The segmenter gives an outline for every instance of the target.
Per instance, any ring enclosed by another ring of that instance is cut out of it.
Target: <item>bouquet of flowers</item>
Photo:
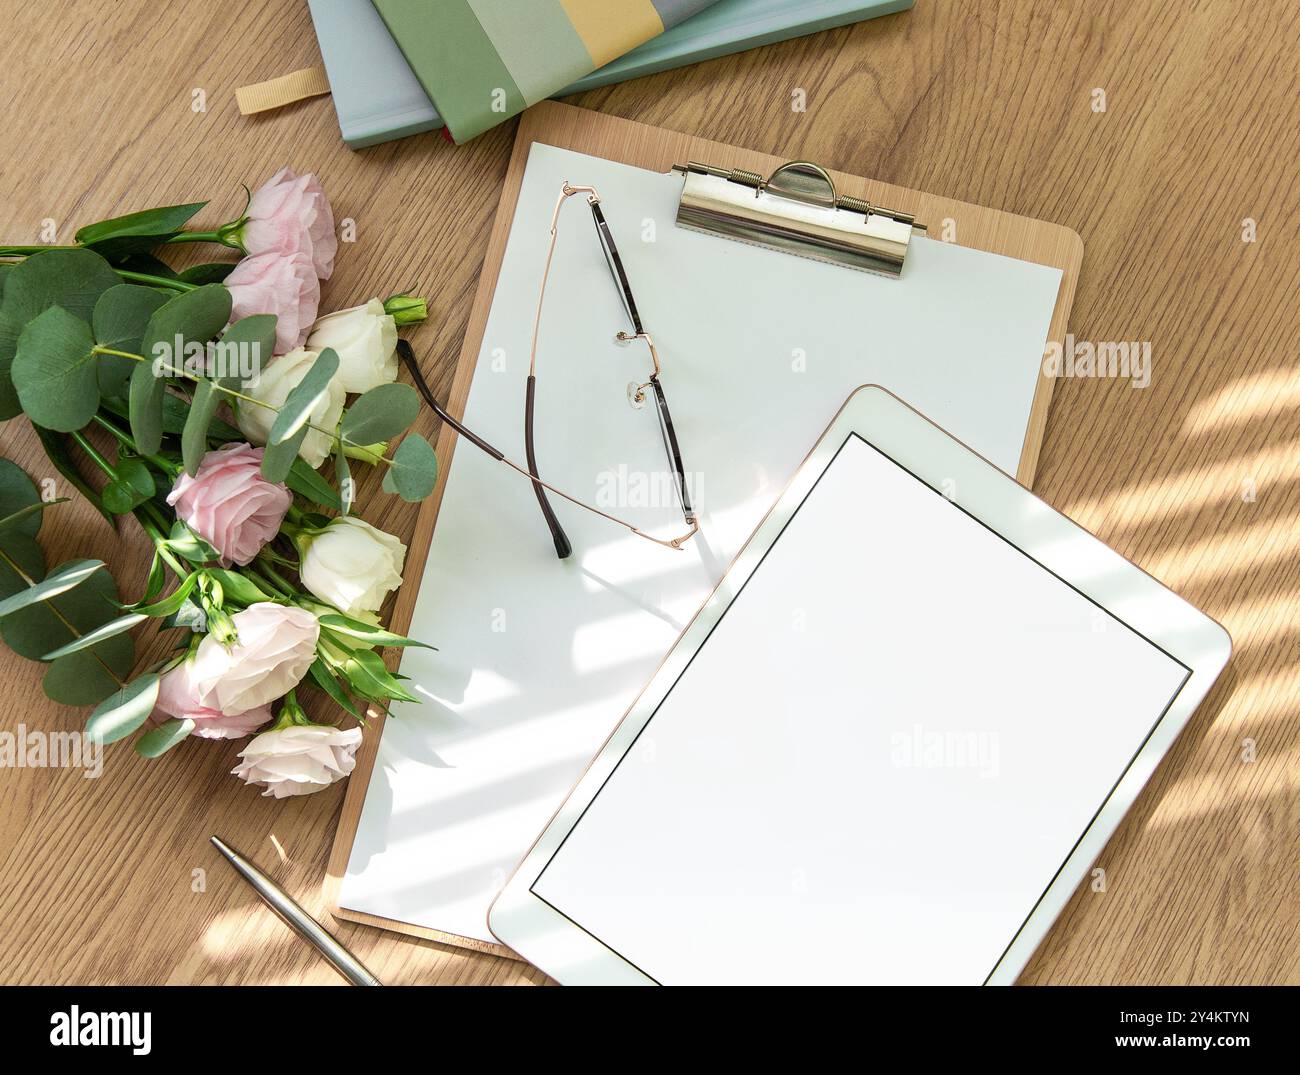
[[[234,774],[278,797],[310,793],[349,774],[362,731],[311,722],[297,694],[309,684],[363,724],[366,706],[415,699],[383,662],[376,648],[421,644],[381,628],[377,611],[400,582],[406,550],[399,540],[353,515],[353,463],[385,468],[383,489],[411,502],[429,496],[438,475],[433,447],[410,427],[420,412],[416,390],[396,382],[398,328],[426,318],[425,301],[405,293],[318,317],[321,282],[331,275],[338,245],[331,207],[317,179],[285,169],[252,194],[239,217],[208,233],[185,229],[206,202],[151,209],[82,227],[73,246],[0,246],[0,421],[27,415],[56,471],[109,521],[131,515],[153,543],[153,558],[142,595],[125,603],[101,560],[76,560],[48,570],[36,539],[44,511],[61,502],[53,477],[38,487],[14,464],[0,459],[0,636],[16,653],[47,664],[43,688],[58,703],[93,706],[85,732],[105,744],[133,736],[139,754],[155,758],[188,737],[238,739],[253,735]],[[129,632],[150,618],[179,633],[175,654],[132,680],[134,649]],[[174,271],[158,253],[188,243],[212,243],[241,252],[243,258]],[[84,467],[102,471],[103,482],[87,480]],[[330,459],[333,481],[319,473]]]

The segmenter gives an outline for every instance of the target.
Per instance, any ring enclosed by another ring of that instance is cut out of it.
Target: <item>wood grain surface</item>
[[[1086,255],[1069,327],[1078,340],[1151,342],[1153,366],[1149,388],[1118,380],[1062,379],[1056,387],[1034,490],[1227,626],[1236,643],[1233,662],[1098,861],[1106,886],[1082,886],[1020,979],[1024,982],[1300,982],[1300,838],[1300,364],[1296,342],[1300,127],[1296,126],[1300,9],[1285,0],[1232,3],[919,2],[913,11],[581,95],[573,103],[708,138],[1065,225],[1082,235]],[[444,399],[450,388],[516,126],[513,121],[460,149],[428,135],[352,153],[342,145],[327,97],[253,118],[238,116],[234,88],[318,62],[305,4],[298,1],[34,5],[7,0],[0,54],[2,184],[0,241],[35,242],[48,219],[66,242],[79,224],[149,205],[213,198],[196,223],[213,226],[240,211],[243,183],[258,184],[284,162],[321,175],[339,217],[356,220],[356,243],[343,245],[324,305],[336,309],[414,283],[431,298],[432,320],[412,337]],[[266,910],[205,843],[216,832],[258,861],[312,912],[324,915],[322,883],[344,789],[284,802],[263,799],[228,775],[238,746],[191,741],[156,763],[110,747],[103,778],[88,781],[78,770],[8,769],[0,773],[0,977],[5,982],[333,983],[339,978]],[[542,983],[541,973],[511,961],[337,921],[337,933],[387,983]],[[145,546],[128,525],[119,541],[83,503],[50,512],[41,538],[50,559],[102,555],[128,594],[142,587]],[[0,728],[79,729],[85,714],[44,700],[37,666],[2,651]],[[360,491],[366,517],[408,539],[416,511],[379,493],[373,478]],[[23,418],[0,427],[0,453],[44,478],[49,468]],[[150,660],[162,643],[140,643]]]

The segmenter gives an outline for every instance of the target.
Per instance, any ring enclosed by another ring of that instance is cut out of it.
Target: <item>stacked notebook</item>
[[[354,149],[445,126],[459,143],[505,120],[537,100],[577,92],[910,8],[914,0],[436,0],[308,0],[345,142]]]

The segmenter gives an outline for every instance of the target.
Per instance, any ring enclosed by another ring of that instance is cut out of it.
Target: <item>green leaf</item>
[[[180,232],[184,226],[208,202],[200,202],[148,209],[88,225],[78,230],[75,237],[81,245],[97,249],[106,256],[121,256],[135,252],[153,249]]]
[[[261,469],[262,476],[269,482],[278,483],[285,483],[298,456],[299,449],[309,430],[304,426],[283,443],[277,444],[268,443],[265,447]]]
[[[24,591],[13,595],[0,602],[0,620],[37,602],[46,601],[70,590],[79,585],[105,565],[100,560],[76,560],[63,565],[52,574]]]
[[[89,322],[100,294],[121,282],[105,259],[91,250],[44,250],[29,257],[6,274],[3,298],[0,302],[0,420],[8,420],[22,411],[11,377],[11,368],[23,328],[32,320],[52,306],[58,305],[74,316]]]
[[[24,525],[32,518],[39,518],[44,509],[55,504],[68,502],[68,498],[59,498],[48,502],[39,501],[0,519],[0,531]]]
[[[131,373],[128,389],[128,418],[132,434],[139,450],[147,454],[157,453],[161,446],[163,430],[163,402],[167,381],[155,375],[149,362],[137,364]]]
[[[359,720],[364,722],[364,717],[342,689],[322,659],[318,657],[310,667],[309,671],[314,682],[332,699],[347,712]]]
[[[38,533],[42,522],[39,510],[19,520],[11,519],[17,513],[42,504],[41,498],[34,483],[24,470],[9,460],[0,458],[0,517],[5,517],[0,528],[33,537]]]
[[[217,368],[210,373],[224,388],[239,389],[246,381],[239,359],[246,359],[253,377],[271,361],[274,353],[277,319],[276,315],[258,314],[243,318],[229,327],[214,349]],[[223,356],[222,352],[230,347],[237,353],[229,357]]]
[[[200,464],[207,451],[207,434],[210,423],[222,401],[222,395],[212,381],[205,378],[196,383],[182,435],[182,452],[185,470],[191,476],[196,475]]]
[[[151,562],[150,571],[147,580],[145,592],[140,603],[151,602],[161,592],[166,580],[166,566],[159,553],[156,549]]]
[[[329,391],[331,381],[337,372],[339,364],[337,353],[330,347],[322,351],[299,383],[288,393],[271,428],[268,441],[269,446],[277,446],[289,440],[301,431],[306,430],[313,411]]]
[[[418,647],[433,650],[435,647],[401,635],[390,632],[380,627],[337,613],[329,613],[318,617],[321,626],[364,642],[370,645],[404,647]]]
[[[144,461],[136,457],[128,457],[119,460],[116,467],[118,477],[129,484],[134,491],[141,497],[145,499],[151,498],[156,493],[156,487],[153,475]]]
[[[412,432],[403,439],[395,451],[382,484],[384,491],[395,493],[408,502],[416,502],[422,500],[432,492],[437,482],[438,470],[436,455],[433,448],[422,435]]]
[[[342,436],[356,445],[367,445],[390,439],[405,431],[419,416],[420,400],[416,391],[406,384],[392,383],[378,386],[360,396],[343,416],[340,431]]]
[[[206,574],[217,580],[221,585],[225,598],[246,606],[271,599],[271,595],[267,593],[247,577],[233,570],[215,568],[206,570]]]
[[[344,672],[350,685],[357,694],[374,701],[400,700],[413,701],[418,700],[406,691],[385,666],[381,657],[373,650],[355,650],[343,664]]]
[[[167,297],[153,288],[123,283],[109,289],[102,294],[95,306],[91,323],[96,345],[132,354],[141,354],[140,345],[145,328],[152,314],[168,301]],[[97,372],[101,393],[125,398],[131,374],[138,363],[133,360],[112,355],[98,355]]]
[[[30,584],[29,580],[39,581],[45,576],[45,562],[43,552],[33,537],[11,530],[0,532],[0,546],[6,557],[0,557],[0,599],[4,599],[27,588]],[[4,624],[0,624],[0,631],[4,630]]]
[[[290,489],[315,504],[335,510],[341,510],[342,505],[340,496],[319,473],[308,465],[304,459],[296,458],[285,481]]]
[[[171,393],[163,396],[162,421],[163,432],[168,435],[181,436],[189,411],[189,401]],[[209,427],[208,434],[210,439],[242,441],[246,439],[241,431],[218,418],[214,418]],[[129,412],[123,401],[106,396],[101,402],[104,409],[121,418],[128,418]]]
[[[88,648],[116,635],[129,631],[149,617],[139,613],[128,613],[121,616],[42,656],[41,661],[53,661],[59,658]]]
[[[347,461],[343,439],[337,439],[335,443],[335,478],[338,483],[340,492],[340,513],[345,516],[349,514],[355,495],[355,484],[351,476],[350,466]]]
[[[195,533],[183,522],[177,520],[172,527],[167,540],[167,546],[179,555],[192,563],[205,564],[220,559],[220,554],[211,544]]]
[[[176,296],[157,309],[149,319],[141,339],[141,354],[146,360],[132,372],[129,396],[129,419],[137,447],[143,455],[156,453],[161,444],[166,376],[155,376],[154,363],[158,359],[163,367],[179,372],[183,368],[186,350],[193,344],[204,344],[218,334],[229,320],[231,301],[230,292],[222,285],[212,284]]]
[[[67,438],[63,435],[39,426],[33,426],[34,430],[41,442],[47,456],[53,466],[111,525],[116,524],[113,515],[106,510],[99,495],[76,469],[67,448]]]
[[[181,279],[180,274],[165,262],[145,251],[138,251],[120,256],[108,255],[108,259],[113,266],[120,271],[131,271],[168,279]],[[174,291],[159,295],[164,302]],[[146,290],[154,290],[151,286]]]
[[[116,515],[125,515],[130,513],[140,502],[129,483],[114,480],[107,483],[101,492],[101,499],[106,509]]]
[[[81,634],[94,630],[121,614],[116,602],[117,590],[111,575],[106,570],[95,572],[78,586],[47,601],[31,604],[8,615],[0,623],[0,631],[6,643],[19,655],[36,661]],[[27,571],[30,577],[37,578],[37,574]]]
[[[131,606],[130,611],[153,617],[165,617],[175,614],[188,598],[190,593],[194,590],[198,579],[198,573],[192,573],[169,595],[155,602],[148,604]]]
[[[180,272],[180,279],[186,282],[200,285],[222,282],[236,266],[239,262],[222,262],[218,263],[206,263],[190,267]]]
[[[53,306],[29,322],[21,332],[11,369],[11,377],[23,408],[33,423],[61,432],[79,430],[88,423],[98,409],[100,397],[96,356],[92,352],[94,342],[89,324],[58,306]]]
[[[74,706],[94,705],[116,691],[129,673],[134,661],[134,646],[129,636],[122,634],[106,640],[92,649],[65,656],[50,664],[42,682],[42,687],[49,698],[62,704]]]
[[[149,673],[139,677],[111,695],[96,707],[87,720],[85,734],[105,745],[115,742],[126,737],[142,726],[153,710],[159,694],[160,678],[157,674]]]
[[[185,628],[194,633],[205,633],[207,629],[207,617],[203,609],[192,600],[185,600],[177,611],[163,620],[162,626],[167,629],[178,628]]]
[[[147,758],[158,757],[178,744],[192,733],[195,727],[195,722],[189,719],[179,720],[173,719],[149,731],[139,738],[134,745],[136,753]]]

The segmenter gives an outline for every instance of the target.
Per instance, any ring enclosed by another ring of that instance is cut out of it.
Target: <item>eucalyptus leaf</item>
[[[132,372],[129,397],[129,418],[138,449],[145,455],[159,451],[163,429],[163,401],[167,375],[157,376],[154,369],[155,360],[179,375],[192,344],[204,345],[221,331],[230,319],[231,299],[229,291],[221,284],[210,284],[176,296],[157,309],[149,319],[141,339],[141,354],[146,360]]]
[[[190,476],[196,475],[200,464],[207,451],[207,436],[210,423],[222,401],[222,395],[211,380],[203,378],[195,386],[182,435],[182,452],[185,470]]]
[[[382,484],[385,491],[396,494],[408,502],[418,502],[428,496],[436,485],[438,474],[437,458],[434,449],[422,435],[413,432],[407,434],[395,451]]]
[[[61,432],[77,431],[89,422],[98,409],[100,398],[97,363],[90,324],[59,306],[52,306],[28,323],[20,334],[11,369],[11,377],[23,409],[34,423]]]
[[[125,481],[142,497],[146,499],[152,497],[156,491],[156,485],[153,474],[143,460],[129,456],[119,460],[116,469],[119,478]]]
[[[218,368],[211,373],[224,388],[238,389],[245,383],[256,378],[273,357],[276,334],[277,316],[270,314],[257,314],[240,319],[228,328],[214,348]],[[248,377],[235,359],[243,358],[246,352]],[[223,351],[233,349],[236,353],[230,357],[223,356]]]
[[[155,758],[174,747],[191,734],[195,727],[195,722],[190,719],[179,720],[173,719],[151,730],[140,737],[134,745],[136,753],[147,758]]]
[[[104,507],[113,514],[118,516],[128,514],[141,502],[134,490],[129,483],[118,480],[112,480],[105,485],[100,494]]]
[[[184,226],[207,202],[185,204],[153,208],[102,221],[83,227],[76,232],[75,237],[82,246],[97,249],[106,256],[122,256],[136,252],[153,249],[180,232]]]
[[[145,723],[156,704],[160,686],[160,677],[156,674],[148,673],[139,677],[111,695],[97,706],[90,715],[85,726],[85,734],[105,745],[125,738]]]
[[[141,341],[146,325],[154,312],[168,301],[166,296],[153,288],[124,283],[108,289],[101,295],[95,306],[91,324],[96,345],[127,353],[141,355]],[[125,397],[131,374],[139,362],[118,356],[100,354],[97,358],[97,373],[101,392],[106,395]]]
[[[406,384],[390,383],[372,389],[359,397],[343,416],[340,429],[342,436],[356,445],[368,445],[394,437],[408,429],[419,415],[420,400],[416,391]]]
[[[76,587],[47,600],[28,605],[4,617],[0,622],[0,633],[9,647],[22,656],[32,660],[41,660],[46,654],[116,618],[122,612],[116,603],[117,591],[111,575],[105,570],[97,570]],[[63,568],[56,568],[50,577],[54,577]]]
[[[129,635],[120,634],[102,642],[93,648],[68,655],[50,664],[41,684],[47,696],[58,703],[74,706],[95,705],[120,688],[121,683],[129,673],[134,661],[134,647]]]
[[[19,398],[11,377],[11,369],[22,330],[32,320],[52,306],[60,306],[75,317],[90,322],[97,300],[104,291],[119,284],[121,280],[103,257],[89,249],[45,250],[28,257],[6,274],[3,296],[0,300],[0,420],[10,419],[22,411]]]
[[[72,561],[63,565],[40,582],[19,593],[14,594],[0,602],[0,620],[5,618],[22,609],[39,602],[47,601],[78,586],[104,566],[103,561],[87,559]]]
[[[298,451],[309,430],[304,425],[287,440],[278,444],[269,443],[265,446],[261,470],[262,475],[268,482],[279,483],[286,482],[298,458]]]
[[[95,509],[111,526],[115,524],[114,517],[105,508],[99,495],[77,470],[68,451],[66,436],[34,425],[34,430],[42,444],[48,459],[55,468]]]
[[[31,580],[39,581],[45,576],[45,562],[43,552],[34,538],[20,532],[9,530],[0,533],[0,551],[4,552],[0,559],[0,599],[4,599],[28,587]],[[0,632],[4,631],[4,625],[0,623]]]
[[[38,511],[19,520],[9,519],[13,514],[43,503],[34,483],[24,470],[9,460],[0,458],[0,516],[6,519],[3,529],[35,537],[41,527],[41,516]]]
[[[280,408],[270,431],[268,444],[272,446],[283,444],[301,431],[306,430],[313,411],[329,391],[331,381],[337,372],[339,364],[337,353],[331,348],[324,348],[300,382],[291,389]]]
[[[163,431],[163,403],[167,383],[164,378],[156,376],[149,361],[136,365],[131,374],[128,387],[128,418],[132,434],[138,449],[147,454],[155,454],[161,446]]]
[[[47,502],[39,501],[0,519],[0,532],[13,528],[24,526],[30,519],[35,518],[39,520],[41,514],[45,508],[55,504],[67,502],[67,498],[60,498]]]

